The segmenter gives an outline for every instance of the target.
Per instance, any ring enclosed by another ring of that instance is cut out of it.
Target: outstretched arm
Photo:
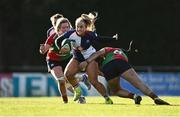
[[[113,37],[109,36],[99,36],[98,34],[97,39],[98,37],[97,41],[106,42],[108,42],[114,40],[118,40],[118,34],[114,34],[116,35],[111,36]]]
[[[104,48],[94,53],[87,59],[86,60],[87,63],[89,63],[101,56],[105,54],[105,49]]]
[[[41,54],[45,54],[50,48],[53,44],[54,43],[54,39],[53,39],[56,34],[57,33],[54,33],[47,38],[45,43],[44,44],[40,44],[40,46],[39,50]]]
[[[99,39],[113,39],[118,40],[118,34],[113,35],[112,37],[108,36],[98,36]]]

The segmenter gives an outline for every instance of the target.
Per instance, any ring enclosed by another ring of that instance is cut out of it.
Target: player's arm
[[[42,54],[44,54],[48,51],[51,46],[48,44],[40,44],[39,52]]]
[[[45,54],[50,48],[53,44],[54,43],[54,39],[53,38],[56,34],[55,33],[51,35],[47,38],[45,43],[44,44],[40,44],[39,52],[42,54]]]
[[[91,40],[92,44],[93,44],[97,42],[110,42],[118,40],[118,34],[116,34],[112,36],[103,36],[99,35],[95,32],[91,32],[90,35],[94,38]]]
[[[116,35],[111,36],[113,37],[109,36],[99,36],[101,35],[97,36],[99,40],[112,40],[110,39],[118,40],[118,34],[114,34]]]
[[[103,56],[105,53],[105,48],[102,48],[102,49],[94,53],[87,59],[86,60],[87,63],[89,63],[101,56]]]
[[[47,30],[47,37],[51,36],[55,31],[54,32],[54,27],[53,26]]]
[[[81,62],[79,66],[81,70],[86,69],[87,65],[94,60],[99,57],[104,55],[106,52],[104,48],[92,54],[89,58],[82,62]]]

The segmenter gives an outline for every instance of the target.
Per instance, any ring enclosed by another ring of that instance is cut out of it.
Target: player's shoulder
[[[66,35],[70,35],[74,33],[75,31],[76,30],[72,29],[63,34]]]
[[[106,51],[104,52],[111,52],[117,50],[121,49],[120,48],[108,47],[106,47],[102,48]]]
[[[53,27],[52,27],[48,29],[47,32],[47,37],[48,37],[54,33],[55,32]]]
[[[105,47],[102,49],[109,50],[114,49],[111,47]]]
[[[55,39],[57,34],[55,32],[51,34],[47,37],[48,41],[49,39],[52,40],[50,39]]]
[[[97,35],[97,33],[93,31],[88,31],[87,30],[86,35],[96,37]]]

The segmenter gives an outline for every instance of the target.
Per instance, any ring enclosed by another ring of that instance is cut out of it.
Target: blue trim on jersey
[[[74,30],[71,30],[63,34],[62,37],[63,39],[68,38],[72,35],[70,34],[72,34],[77,31],[73,29]]]
[[[78,62],[82,62],[86,60],[85,59],[81,53],[80,51],[76,50],[72,50],[73,54],[73,58],[75,58]]]

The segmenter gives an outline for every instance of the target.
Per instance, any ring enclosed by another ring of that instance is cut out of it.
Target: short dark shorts
[[[73,51],[73,58],[77,60],[79,63],[85,61],[85,59],[81,53],[80,51],[74,50]]]
[[[61,66],[63,70],[63,72],[65,68],[69,61],[70,61],[71,57],[68,59],[63,61],[59,61],[47,60],[48,71],[52,70],[53,68],[57,66]]]
[[[125,61],[120,59],[115,59],[117,60],[114,60],[108,63],[102,68],[102,72],[104,73],[104,77],[105,77],[107,81],[112,79],[116,77],[120,77],[120,75],[129,69],[133,67],[129,64],[129,63]]]

